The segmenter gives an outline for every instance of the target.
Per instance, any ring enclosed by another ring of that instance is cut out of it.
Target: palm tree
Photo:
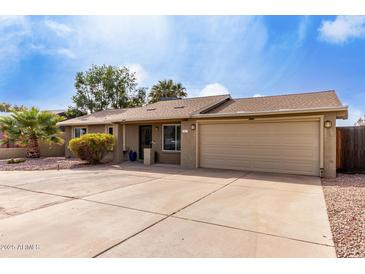
[[[40,111],[34,107],[30,109],[22,111],[16,111],[11,114],[11,116],[5,117],[0,117],[0,129],[4,134],[4,138],[0,143],[6,144],[10,142],[14,142],[26,146],[26,156],[29,158],[39,158],[40,154],[39,141],[44,141],[50,143],[63,143],[63,139],[59,137],[60,131],[56,123],[64,119],[63,118],[50,112]]]
[[[182,98],[187,96],[186,90],[181,83],[176,83],[172,80],[162,80],[153,86],[149,95],[149,103],[154,103],[158,101],[162,98],[171,97]]]

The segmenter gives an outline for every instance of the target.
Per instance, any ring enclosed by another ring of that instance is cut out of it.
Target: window
[[[108,127],[107,133],[111,135],[113,135],[113,127]]]
[[[85,127],[75,127],[74,130],[74,137],[76,138],[80,137],[85,134],[87,133],[87,128]]]
[[[174,125],[163,125],[163,150],[166,151],[180,151],[181,149],[181,126],[178,124]]]

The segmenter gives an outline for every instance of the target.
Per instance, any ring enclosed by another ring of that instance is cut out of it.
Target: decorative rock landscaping
[[[332,180],[326,179],[322,181],[327,207],[329,218],[337,255],[339,257],[365,257],[365,174],[339,174],[337,178]]]
[[[63,169],[67,169],[83,167],[89,165],[87,162],[79,159],[73,158],[68,159],[64,157],[44,157],[46,158],[31,159],[27,159],[23,162],[9,164],[6,162],[10,159],[4,160],[0,160],[0,171],[23,170],[40,170]]]

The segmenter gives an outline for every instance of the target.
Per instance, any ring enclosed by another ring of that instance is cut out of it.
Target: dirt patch
[[[322,184],[324,192],[331,228],[336,249],[337,257],[365,257],[365,174],[338,174],[337,179],[328,179],[322,180]]]
[[[84,167],[90,165],[85,161],[77,159],[67,159],[64,157],[44,157],[46,158],[32,159],[28,159],[24,162],[15,164],[7,164],[5,160],[0,160],[0,171],[24,170],[42,170],[63,169],[67,169]]]

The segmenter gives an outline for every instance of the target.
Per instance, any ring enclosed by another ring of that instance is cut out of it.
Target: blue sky
[[[171,78],[184,84],[190,96],[209,95],[230,92],[233,97],[247,97],[335,89],[343,102],[350,107],[350,120],[344,123],[351,124],[365,112],[365,16],[260,16],[256,17],[242,16],[105,16],[18,16],[16,17],[0,17],[0,101],[39,107],[45,109],[64,108],[72,104],[71,97],[74,93],[74,77],[76,72],[86,70],[93,64],[125,65],[136,71],[140,86],[150,87],[160,79]]]

